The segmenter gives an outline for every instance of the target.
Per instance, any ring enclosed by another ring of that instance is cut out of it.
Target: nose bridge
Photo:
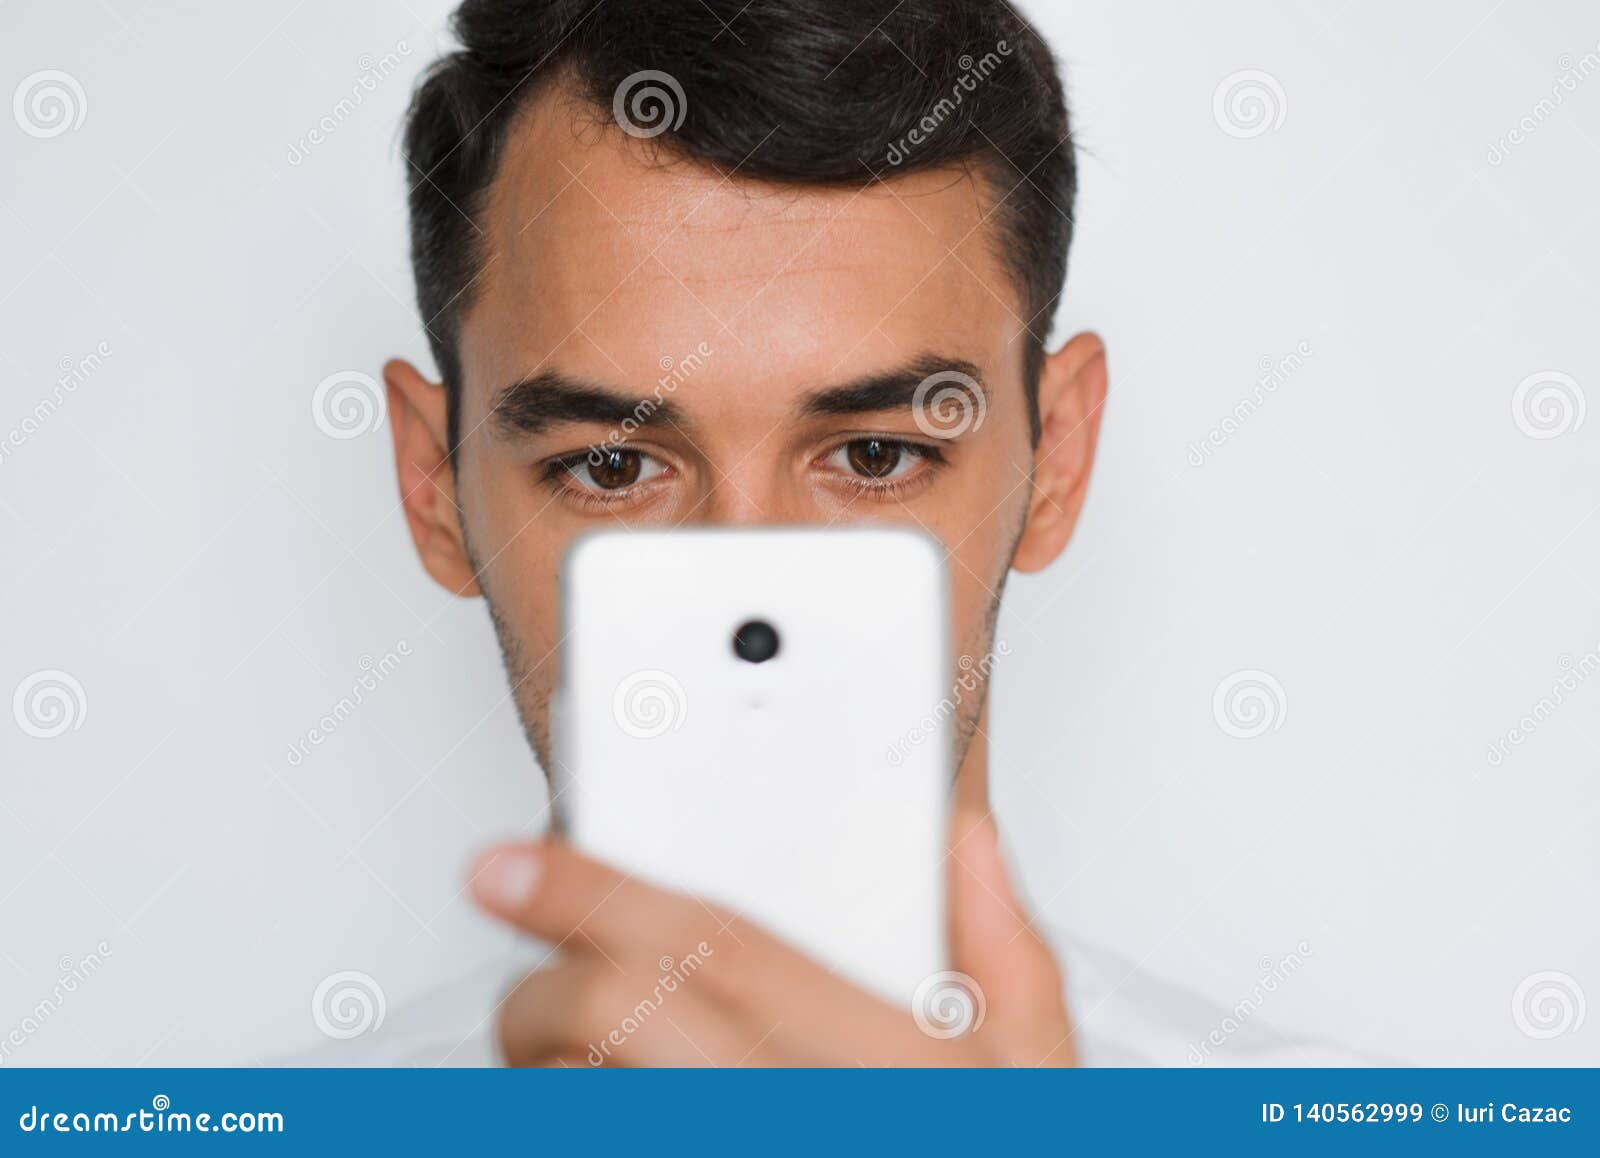
[[[706,500],[702,506],[703,521],[711,525],[750,526],[779,520],[777,483],[770,472],[751,470],[748,463],[715,470]]]
[[[748,454],[740,460],[711,463],[707,497],[702,504],[699,521],[709,525],[748,526],[796,521],[795,498],[784,471],[758,454]]]

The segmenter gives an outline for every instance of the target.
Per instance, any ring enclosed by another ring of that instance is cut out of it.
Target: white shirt
[[[1332,1066],[1374,1064],[1340,1047],[1280,1033],[1259,1010],[1267,1003],[1259,991],[1228,1010],[1186,988],[1152,976],[1119,955],[1086,945],[1081,938],[1052,935],[1051,939],[1066,977],[1068,1011],[1075,1028],[1074,1044],[1081,1064],[1093,1066]],[[292,1065],[336,1066],[341,1065],[486,1067],[502,1065],[494,1038],[497,1006],[512,985],[548,955],[530,942],[503,958],[390,1011],[376,1031],[353,1039],[329,1041],[283,1061]]]

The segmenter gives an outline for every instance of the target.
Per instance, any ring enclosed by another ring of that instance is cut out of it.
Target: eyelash
[[[851,474],[843,474],[846,484],[877,499],[890,500],[901,497],[907,490],[925,483],[932,472],[946,463],[946,457],[939,447],[891,436],[870,434],[853,436],[836,443],[820,456],[820,461],[825,461],[852,444],[875,441],[902,454],[921,461],[927,468],[912,472],[909,476],[884,481]]]
[[[541,473],[542,481],[556,489],[562,496],[586,509],[597,510],[635,499],[640,489],[654,479],[609,491],[579,486],[572,481],[575,472],[586,464],[597,448],[588,448],[547,461]],[[647,457],[653,457],[641,449],[624,445],[610,448],[619,451],[631,451]]]
[[[833,444],[814,461],[823,462],[855,443],[874,441],[925,463],[929,469],[914,472],[907,477],[881,481],[837,471],[832,473],[844,475],[847,484],[862,493],[886,500],[898,498],[911,488],[924,482],[932,470],[943,466],[948,460],[940,447],[889,436],[875,435],[856,435]],[[541,480],[584,509],[598,510],[635,499],[640,489],[653,479],[609,491],[574,485],[572,476],[587,463],[595,448],[591,447],[547,461],[541,471]],[[646,450],[624,445],[612,449],[632,452],[651,457]]]

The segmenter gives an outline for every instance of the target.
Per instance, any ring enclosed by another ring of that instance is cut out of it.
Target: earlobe
[[[472,596],[479,594],[478,583],[464,544],[456,496],[454,468],[447,449],[448,400],[444,386],[427,379],[414,365],[397,358],[385,363],[384,370],[401,501],[419,558],[434,580],[457,595]]]
[[[1071,536],[1084,503],[1097,447],[1101,416],[1108,389],[1108,372],[1104,342],[1095,333],[1079,333],[1046,360],[1038,389],[1042,435],[1035,450],[1033,489],[1025,528],[1013,560],[1014,569],[1024,572],[1040,571],[1060,556]]]

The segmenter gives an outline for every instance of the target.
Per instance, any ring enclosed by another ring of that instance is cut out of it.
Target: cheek
[[[958,656],[981,644],[991,609],[997,599],[1004,570],[996,552],[974,550],[975,540],[970,540],[950,560],[950,574],[952,609],[952,646],[956,648]]]
[[[487,591],[502,622],[514,635],[529,662],[536,665],[544,661],[559,640],[559,583],[561,551],[557,550],[547,555],[540,551],[522,548],[520,539],[488,567]]]
[[[546,506],[548,499],[528,484],[521,467],[489,462],[480,470],[463,471],[467,485],[460,497],[476,566],[482,568],[484,588],[504,626],[510,630],[532,664],[538,664],[559,639],[559,579],[562,560],[572,533]]]
[[[1028,509],[1031,492],[1025,471],[998,462],[983,472],[984,485],[974,487],[961,502],[964,517],[946,509],[947,526],[938,531],[951,554],[950,567],[955,646],[959,649],[981,646],[991,612],[1004,586],[1012,555]]]
[[[1014,503],[1007,501],[1002,510],[946,540],[947,549],[955,544],[948,563],[952,598],[952,642],[958,657],[984,645],[990,615],[1004,584],[1013,543]]]

